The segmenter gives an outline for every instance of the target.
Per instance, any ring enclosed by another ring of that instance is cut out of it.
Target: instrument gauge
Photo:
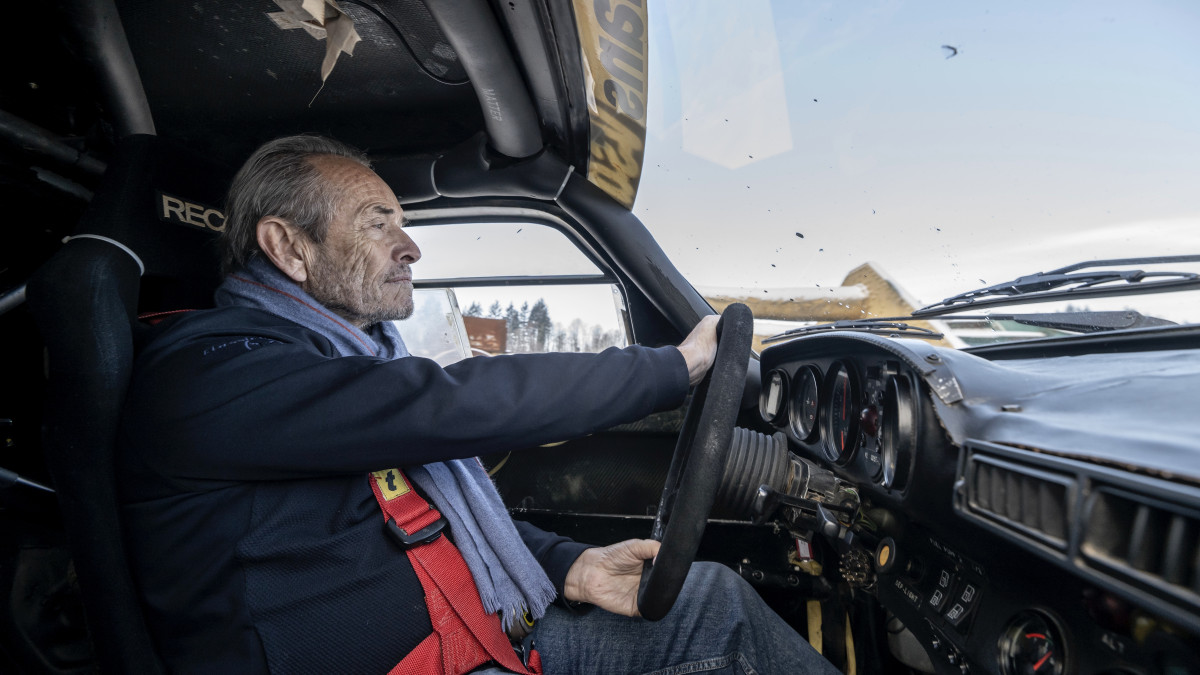
[[[791,429],[796,438],[802,441],[808,441],[815,435],[817,428],[818,409],[820,397],[820,391],[817,372],[811,367],[803,367],[797,371],[793,383],[793,394],[789,418]]]
[[[822,447],[827,459],[838,464],[844,464],[851,458],[858,442],[859,420],[861,413],[861,403],[857,381],[847,362],[839,362],[834,365],[826,376],[822,428],[824,440]]]
[[[788,380],[785,372],[781,370],[772,370],[768,375],[760,394],[759,406],[762,419],[768,423],[775,425],[782,425],[787,416],[788,402]]]
[[[917,421],[912,384],[904,375],[896,375],[889,378],[884,391],[882,415],[883,419],[880,429],[880,449],[882,472],[878,482],[885,487],[900,486],[905,482],[908,467],[915,443]]]
[[[1029,611],[1021,614],[1012,621],[1000,640],[999,644],[1002,668],[1004,675],[1061,675],[1067,671],[1067,659],[1066,644],[1056,623],[1046,615],[1037,611]]]

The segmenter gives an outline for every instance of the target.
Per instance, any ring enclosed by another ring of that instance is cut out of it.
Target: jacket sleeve
[[[139,362],[127,401],[123,445],[137,455],[137,463],[182,490],[216,489],[235,481],[288,479],[353,473],[516,449],[576,437],[680,405],[687,392],[687,367],[675,347],[610,349],[600,354],[537,354],[471,358],[445,368],[426,358],[410,357],[389,361],[367,356],[338,357],[322,351],[320,337],[307,333],[261,331],[253,335],[220,335],[178,340],[165,349],[149,349]]]
[[[593,546],[576,542],[567,537],[543,530],[525,521],[513,520],[514,524],[522,539],[555,587],[560,603],[566,606],[564,595],[565,579],[570,568],[583,551]]]

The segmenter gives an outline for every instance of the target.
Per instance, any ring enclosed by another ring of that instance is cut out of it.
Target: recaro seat
[[[119,514],[113,467],[117,429],[141,326],[138,313],[207,307],[219,278],[215,239],[223,220],[218,211],[233,172],[153,136],[136,134],[123,139],[74,235],[29,281],[26,294],[47,350],[49,383],[42,442],[64,518],[98,664],[102,672],[148,674],[164,672],[154,649],[129,570]]]

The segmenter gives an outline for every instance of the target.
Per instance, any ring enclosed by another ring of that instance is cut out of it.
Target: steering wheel
[[[638,594],[638,609],[642,617],[655,622],[667,614],[677,598],[699,545],[723,472],[732,439],[734,425],[745,385],[753,330],[753,315],[745,304],[735,303],[725,309],[717,326],[718,344],[714,364],[693,394],[673,456],[650,538],[663,542],[656,559],[645,561]]]

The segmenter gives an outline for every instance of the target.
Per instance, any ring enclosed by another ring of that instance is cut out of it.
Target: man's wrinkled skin
[[[711,367],[715,359],[717,340],[716,328],[720,318],[715,315],[709,315],[701,319],[678,347],[688,365],[689,377],[689,384],[694,387],[700,382]]]
[[[606,547],[586,549],[570,568],[564,583],[564,595],[568,601],[590,603],[613,613],[628,616],[639,616],[637,598],[644,560],[655,558],[662,544],[653,540],[636,539],[623,541]]]
[[[257,242],[272,262],[316,300],[361,330],[379,322],[408,318],[413,310],[411,265],[419,260],[422,252],[403,229],[405,221],[399,201],[384,181],[364,165],[344,157],[321,155],[309,160],[330,183],[328,193],[338,195],[325,240],[318,244],[287,220],[271,215],[263,217],[257,224]],[[586,550],[569,569],[565,582],[564,594],[568,600],[593,604],[618,615],[637,616],[637,596],[643,562],[656,556],[660,543],[649,540],[629,540],[606,547]],[[678,347],[687,365],[690,385],[698,384],[715,360],[717,316],[704,317]]]
[[[330,183],[329,193],[338,196],[324,242],[317,244],[287,221],[276,216],[266,216],[258,222],[258,243],[274,264],[320,303],[360,329],[385,321],[406,319],[413,311],[411,265],[422,257],[419,248],[403,229],[405,221],[400,204],[387,184],[368,168],[348,158],[324,155],[309,160]]]

